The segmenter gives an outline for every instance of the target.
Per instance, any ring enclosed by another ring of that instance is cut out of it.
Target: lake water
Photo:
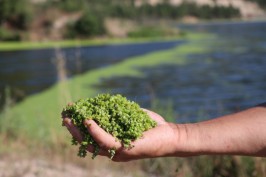
[[[174,117],[180,122],[187,122],[213,118],[219,116],[247,108],[266,101],[266,22],[251,22],[247,23],[218,23],[194,25],[181,25],[178,27],[188,30],[203,32],[210,32],[218,35],[218,39],[210,41],[202,41],[202,43],[208,42],[210,51],[199,55],[189,56],[186,65],[178,66],[161,66],[150,69],[144,69],[145,74],[144,78],[128,78],[123,77],[104,80],[104,87],[98,86],[104,90],[111,88],[114,93],[122,93],[130,98],[139,102],[143,107],[149,107],[154,98],[160,99],[162,109],[167,109],[166,105],[170,105],[174,110]]]
[[[181,66],[175,65],[164,65],[148,69],[143,67],[144,78],[125,77],[111,78],[103,79],[103,83],[96,86],[104,92],[120,93],[139,103],[144,107],[150,107],[153,100],[160,100],[162,109],[166,109],[170,105],[174,110],[174,117],[180,122],[187,122],[196,121],[200,119],[208,119],[228,113],[237,111],[266,101],[266,22],[254,22],[244,23],[217,23],[190,25],[179,25],[179,27],[188,30],[204,32],[210,32],[218,35],[218,38],[211,41],[202,41],[202,43],[208,42],[209,48],[209,52],[197,55],[189,55],[186,64]],[[55,64],[55,54],[54,50],[35,50],[33,51],[0,52],[0,86],[2,94],[4,86],[10,86],[14,95],[17,100],[23,99],[27,95],[35,93],[47,88],[57,81],[57,72]],[[76,74],[95,68],[103,67],[123,60],[131,56],[141,55],[149,52],[167,49],[183,43],[176,40],[175,42],[166,42],[120,45],[112,45],[92,47],[65,49],[63,52],[66,59],[67,68],[69,77]]]

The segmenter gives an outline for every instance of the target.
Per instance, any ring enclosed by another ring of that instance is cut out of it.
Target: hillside
[[[177,33],[165,25],[159,25],[167,28],[159,29],[158,21],[184,22],[197,22],[203,20],[230,20],[232,19],[243,20],[261,19],[266,17],[265,8],[266,3],[262,0],[123,0],[103,0],[99,1],[95,0],[78,0],[74,1],[70,0],[22,0],[18,1],[14,0],[2,0],[0,3],[0,41],[52,41],[82,39],[120,37],[152,37],[176,35]]]

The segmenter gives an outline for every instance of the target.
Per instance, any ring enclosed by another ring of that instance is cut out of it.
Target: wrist
[[[201,153],[201,148],[200,150],[201,145],[199,132],[199,128],[197,124],[191,124],[193,123],[189,124],[173,124],[172,126],[175,133],[174,143],[175,147],[175,151],[173,155],[176,156],[182,157],[200,155]]]

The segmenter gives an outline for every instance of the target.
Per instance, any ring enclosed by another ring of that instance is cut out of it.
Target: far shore
[[[168,36],[164,37],[160,37],[128,38],[118,38],[102,37],[98,37],[87,39],[74,39],[70,40],[50,41],[0,41],[0,52],[5,51],[31,50],[38,49],[60,48],[77,47],[93,46],[106,45],[116,44],[139,43],[147,42],[166,41],[170,41],[177,40],[181,39],[194,38],[200,34],[189,32],[185,32],[185,35]],[[266,17],[262,18],[246,19],[216,20],[210,20],[206,21],[202,20],[198,20],[192,23],[188,22],[183,22],[185,23],[180,22],[179,25],[185,24],[189,25],[206,24],[222,24],[243,23],[266,22]]]

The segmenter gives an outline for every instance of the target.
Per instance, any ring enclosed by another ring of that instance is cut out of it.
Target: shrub
[[[73,12],[81,10],[84,6],[85,4],[84,0],[61,0],[57,2],[59,7],[63,10],[67,12]]]
[[[128,18],[134,18],[136,15],[136,9],[134,7],[130,6],[117,4],[118,5],[113,5],[109,7],[108,12],[109,10],[109,15],[113,17]]]
[[[18,0],[20,1],[14,0],[1,0],[0,3],[0,24],[4,22],[4,21],[8,23],[11,26],[15,28],[24,30],[28,28],[32,17],[31,6],[27,5],[29,4],[28,0]]]
[[[143,26],[145,27],[141,27],[134,31],[132,31],[128,33],[128,37],[136,38],[151,37],[163,37],[179,35],[179,33],[178,31],[174,29],[170,29],[154,26]]]
[[[104,20],[100,15],[96,14],[92,14],[92,13],[88,11],[84,13],[82,17],[75,22],[74,23],[70,23],[67,28],[66,37],[70,38],[81,37],[88,37],[96,35],[100,35],[105,33],[104,22]]]
[[[21,39],[20,35],[16,32],[13,32],[1,27],[0,28],[0,41],[20,41]]]

